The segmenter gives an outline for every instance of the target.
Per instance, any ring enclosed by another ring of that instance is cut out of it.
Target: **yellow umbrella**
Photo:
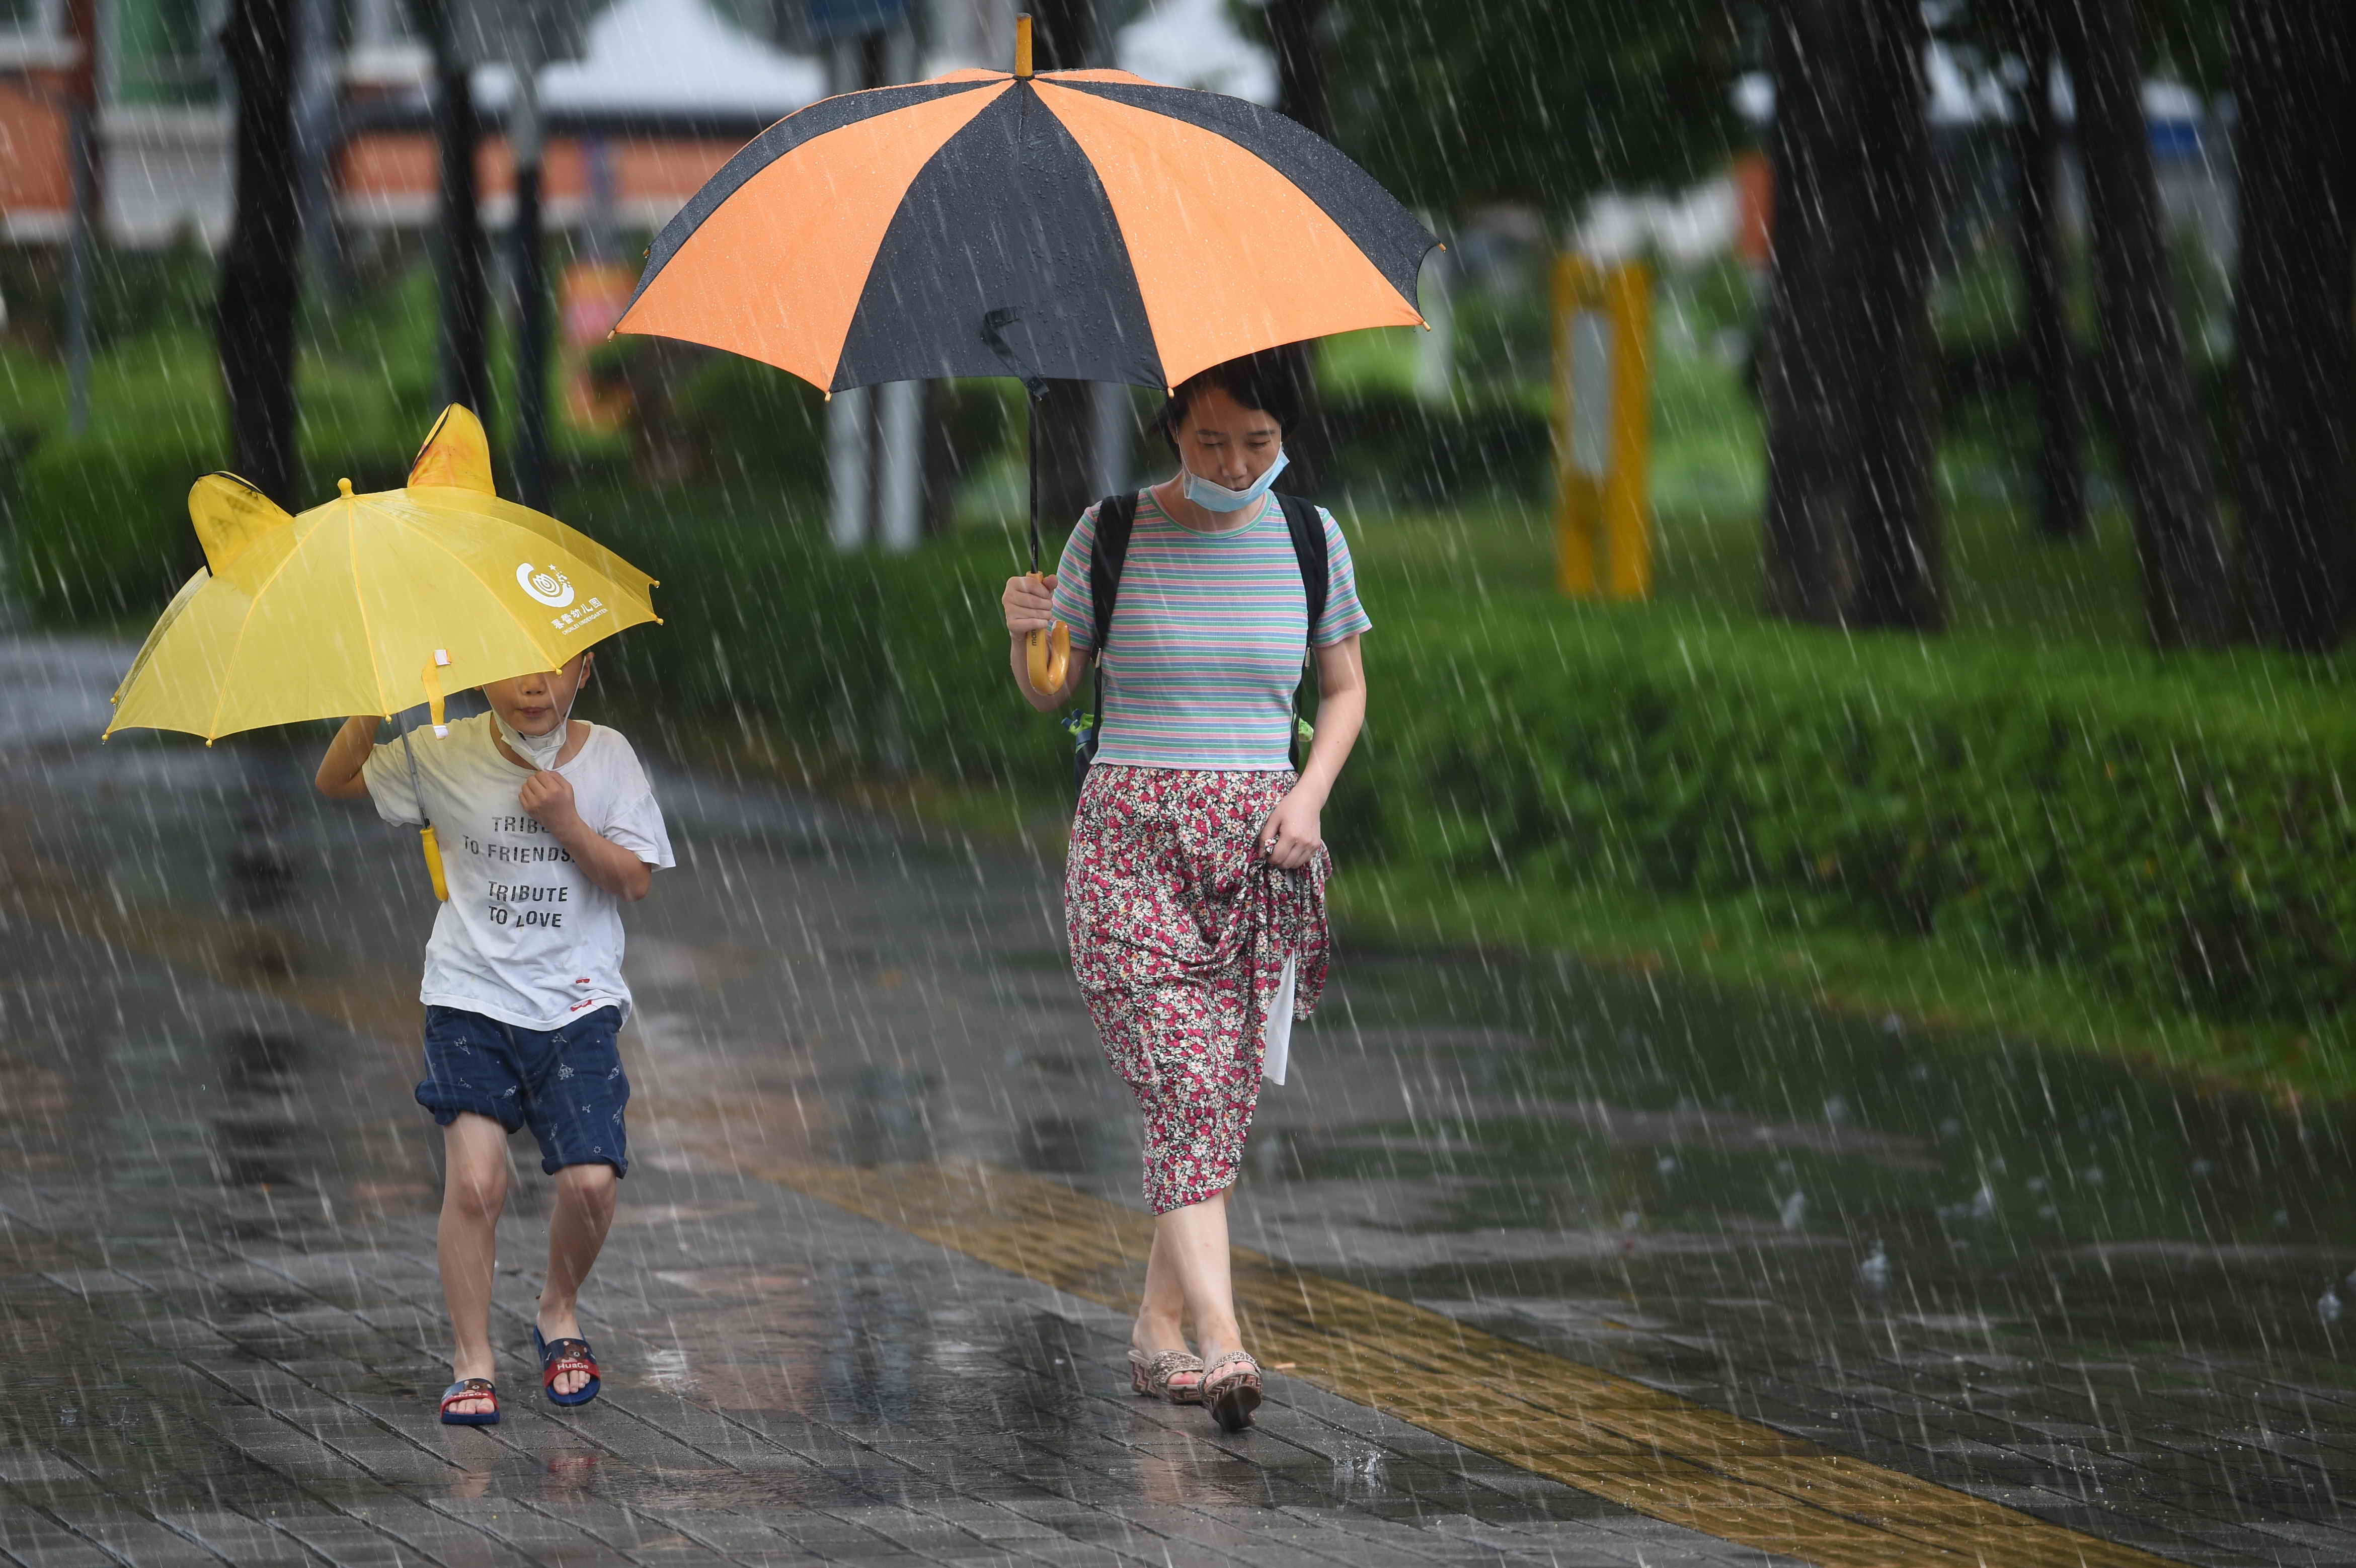
[[[260,726],[361,714],[391,715],[425,703],[438,735],[445,693],[560,666],[586,647],[629,626],[658,620],[648,596],[654,579],[556,519],[497,498],[483,426],[466,408],[453,404],[430,433],[403,489],[357,495],[344,479],[336,499],[293,517],[239,478],[210,474],[191,488],[188,510],[208,559],[160,617],[116,693],[108,734],[139,727],[181,730],[208,739]],[[429,827],[426,840],[439,893],[441,878]]]

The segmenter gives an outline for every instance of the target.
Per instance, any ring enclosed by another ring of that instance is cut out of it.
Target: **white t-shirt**
[[[621,900],[592,881],[548,831],[519,804],[519,791],[530,774],[499,754],[488,714],[453,723],[443,739],[423,728],[405,743],[415,757],[415,789],[402,740],[377,746],[363,767],[362,778],[382,819],[412,827],[430,820],[436,831],[449,896],[438,914],[426,951],[420,1001],[480,1014],[519,1027],[550,1030],[603,1005],[618,1005],[626,1018],[632,999],[621,973],[624,943]],[[655,867],[675,865],[660,811],[634,750],[618,732],[595,725],[576,755],[555,769],[572,785],[577,812],[588,827]]]

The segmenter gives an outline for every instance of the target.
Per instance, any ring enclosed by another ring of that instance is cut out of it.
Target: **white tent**
[[[783,51],[724,21],[702,0],[618,0],[589,24],[584,58],[550,66],[540,76],[543,113],[735,114],[778,118],[826,95],[826,72],[819,62]],[[476,72],[475,90],[479,105],[494,114],[505,107],[513,88],[512,74],[505,66],[489,66]]]
[[[1119,31],[1114,44],[1117,66],[1161,84],[1217,91],[1267,106],[1276,103],[1280,81],[1273,51],[1245,38],[1236,27],[1225,0],[1156,0],[1145,14]]]

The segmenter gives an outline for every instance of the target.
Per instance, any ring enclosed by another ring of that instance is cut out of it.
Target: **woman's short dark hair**
[[[1290,430],[1297,422],[1301,403],[1291,362],[1281,349],[1270,349],[1213,365],[1181,382],[1171,393],[1157,420],[1157,426],[1174,453],[1177,448],[1176,433],[1196,399],[1213,390],[1222,391],[1242,407],[1269,414],[1282,430]]]

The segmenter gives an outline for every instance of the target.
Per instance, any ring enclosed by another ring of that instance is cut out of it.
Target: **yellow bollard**
[[[1554,445],[1557,473],[1558,585],[1574,597],[1634,600],[1650,596],[1652,563],[1648,497],[1651,358],[1649,273],[1638,263],[1602,266],[1572,253],[1558,258],[1552,289],[1555,351]]]

